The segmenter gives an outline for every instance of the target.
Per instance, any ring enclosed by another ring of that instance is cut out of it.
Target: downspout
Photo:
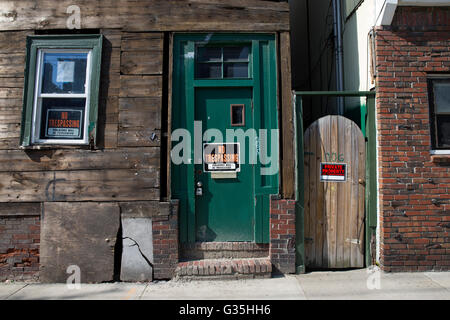
[[[333,0],[333,9],[334,43],[335,52],[336,70],[336,91],[344,91],[344,85],[343,62],[343,50],[342,27],[342,17],[341,4],[340,0]],[[338,115],[344,115],[344,97],[337,97],[337,110]]]

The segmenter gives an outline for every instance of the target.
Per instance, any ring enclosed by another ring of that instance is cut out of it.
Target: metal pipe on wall
[[[334,44],[336,67],[336,91],[343,91],[344,89],[343,59],[343,50],[342,27],[342,15],[341,4],[340,0],[332,0],[333,8],[333,20],[334,40]],[[338,97],[337,104],[338,114],[343,116],[344,112],[344,97]]]

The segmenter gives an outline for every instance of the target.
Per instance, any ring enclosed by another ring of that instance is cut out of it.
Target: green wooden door
[[[275,36],[259,34],[175,34],[173,45],[172,134],[171,148],[182,142],[178,135],[175,140],[173,133],[177,128],[190,132],[190,147],[184,163],[171,163],[171,199],[179,199],[179,216],[180,240],[183,244],[198,241],[252,241],[258,243],[269,243],[269,217],[270,195],[279,193],[279,175],[277,171],[269,175],[262,175],[261,171],[272,164],[261,164],[258,157],[257,162],[248,163],[249,148],[258,149],[259,156],[260,130],[267,130],[266,138],[269,142],[274,137],[273,130],[277,131],[277,80],[275,44]],[[195,124],[202,123],[201,137],[208,129],[214,129],[223,135],[223,142],[239,142],[240,150],[246,157],[235,176],[221,177],[205,171],[205,164],[197,161],[196,145],[208,142],[216,142],[213,138],[194,142],[196,133]],[[256,137],[246,136],[244,140],[225,141],[227,129],[236,129],[245,132],[250,129],[254,130]],[[241,106],[242,112],[240,116],[246,119],[241,124],[231,125],[232,106]],[[278,142],[267,147],[268,154],[275,155],[273,161],[278,164]],[[197,195],[197,185],[200,181],[202,185],[202,196]]]
[[[247,159],[240,159],[240,171],[223,174],[215,174],[211,172],[205,172],[202,164],[195,164],[195,183],[202,182],[202,194],[195,197],[196,233],[196,241],[254,241],[254,217],[255,213],[254,198],[254,167],[249,162],[249,152],[254,143],[247,140],[240,148],[240,155],[245,154]],[[204,139],[205,142],[218,143],[239,143],[238,139],[226,140],[226,130],[238,128],[244,130],[253,129],[252,108],[252,88],[197,88],[195,94],[195,121],[201,121],[203,134],[211,129],[221,132],[223,139],[215,137]],[[243,110],[242,121],[238,126],[233,124],[232,106],[242,106]]]

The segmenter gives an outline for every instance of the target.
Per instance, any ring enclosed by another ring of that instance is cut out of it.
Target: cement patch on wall
[[[152,281],[153,267],[153,254],[152,219],[148,218],[132,218],[122,217],[122,232],[123,236],[122,241],[123,248],[122,255],[120,280],[124,281]]]

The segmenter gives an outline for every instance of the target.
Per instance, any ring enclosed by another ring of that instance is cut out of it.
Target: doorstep
[[[269,256],[262,258],[227,259],[206,259],[185,261],[178,264],[175,273],[175,278],[182,279],[209,280],[216,279],[220,280],[227,279],[238,279],[261,278],[271,278],[272,266]]]

